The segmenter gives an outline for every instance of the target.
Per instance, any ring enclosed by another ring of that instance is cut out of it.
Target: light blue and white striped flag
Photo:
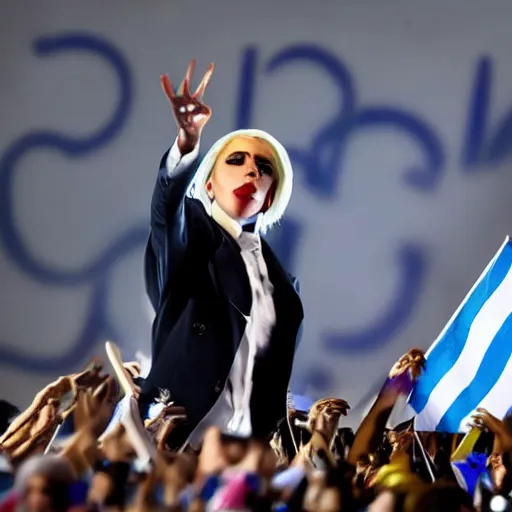
[[[407,403],[416,415],[414,428],[418,431],[468,432],[467,424],[477,407],[482,407],[502,419],[512,404],[512,243],[508,237],[434,343],[426,354],[426,370],[418,380]]]

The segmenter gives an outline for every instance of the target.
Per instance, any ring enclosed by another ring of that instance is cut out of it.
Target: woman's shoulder
[[[187,220],[189,235],[192,239],[200,245],[219,245],[221,238],[221,234],[220,230],[212,218],[208,213],[200,200],[192,197],[187,196],[185,199],[185,214]]]

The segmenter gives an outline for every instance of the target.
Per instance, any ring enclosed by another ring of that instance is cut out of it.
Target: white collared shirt
[[[226,214],[214,200],[209,213],[213,219],[237,241],[241,249],[241,256],[245,265],[251,289],[252,303],[249,317],[245,317],[246,327],[227,380],[223,390],[212,408],[191,434],[187,443],[199,444],[206,430],[214,425],[226,433],[247,437],[252,434],[252,425],[250,411],[250,404],[255,357],[268,344],[271,332],[276,320],[273,297],[273,287],[269,279],[267,268],[261,249],[261,237],[256,233],[243,232],[241,225]],[[182,158],[176,141],[168,155],[166,166],[170,175]]]

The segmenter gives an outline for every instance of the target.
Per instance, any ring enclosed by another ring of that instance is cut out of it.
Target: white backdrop
[[[107,336],[115,339],[131,357],[136,350],[149,351],[151,315],[143,287],[142,260],[152,188],[159,159],[176,134],[171,112],[159,88],[159,75],[166,72],[178,83],[191,57],[196,57],[198,76],[212,60],[217,67],[206,97],[214,113],[203,140],[203,149],[227,132],[247,124],[271,132],[290,149],[296,163],[296,185],[287,220],[273,242],[289,252],[284,258],[301,280],[307,321],[292,380],[296,391],[316,396],[332,394],[345,398],[355,409],[367,400],[395,360],[411,346],[428,347],[507,234],[512,210],[510,198],[512,122],[508,122],[512,100],[510,17],[512,6],[507,0],[442,2],[372,1],[260,2],[175,0],[87,2],[3,0],[0,21],[0,112],[0,395],[23,407],[45,381],[78,368],[100,349]]]

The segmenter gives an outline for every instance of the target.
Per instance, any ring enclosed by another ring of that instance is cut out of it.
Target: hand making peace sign
[[[190,85],[195,64],[195,60],[191,60],[185,76],[176,94],[168,75],[161,75],[161,84],[164,91],[172,106],[175,119],[178,126],[178,146],[183,155],[193,150],[199,140],[202,130],[211,116],[211,110],[207,105],[202,102],[203,95],[214,70],[214,63],[210,64],[207,70],[195,92],[191,94],[190,89]]]

